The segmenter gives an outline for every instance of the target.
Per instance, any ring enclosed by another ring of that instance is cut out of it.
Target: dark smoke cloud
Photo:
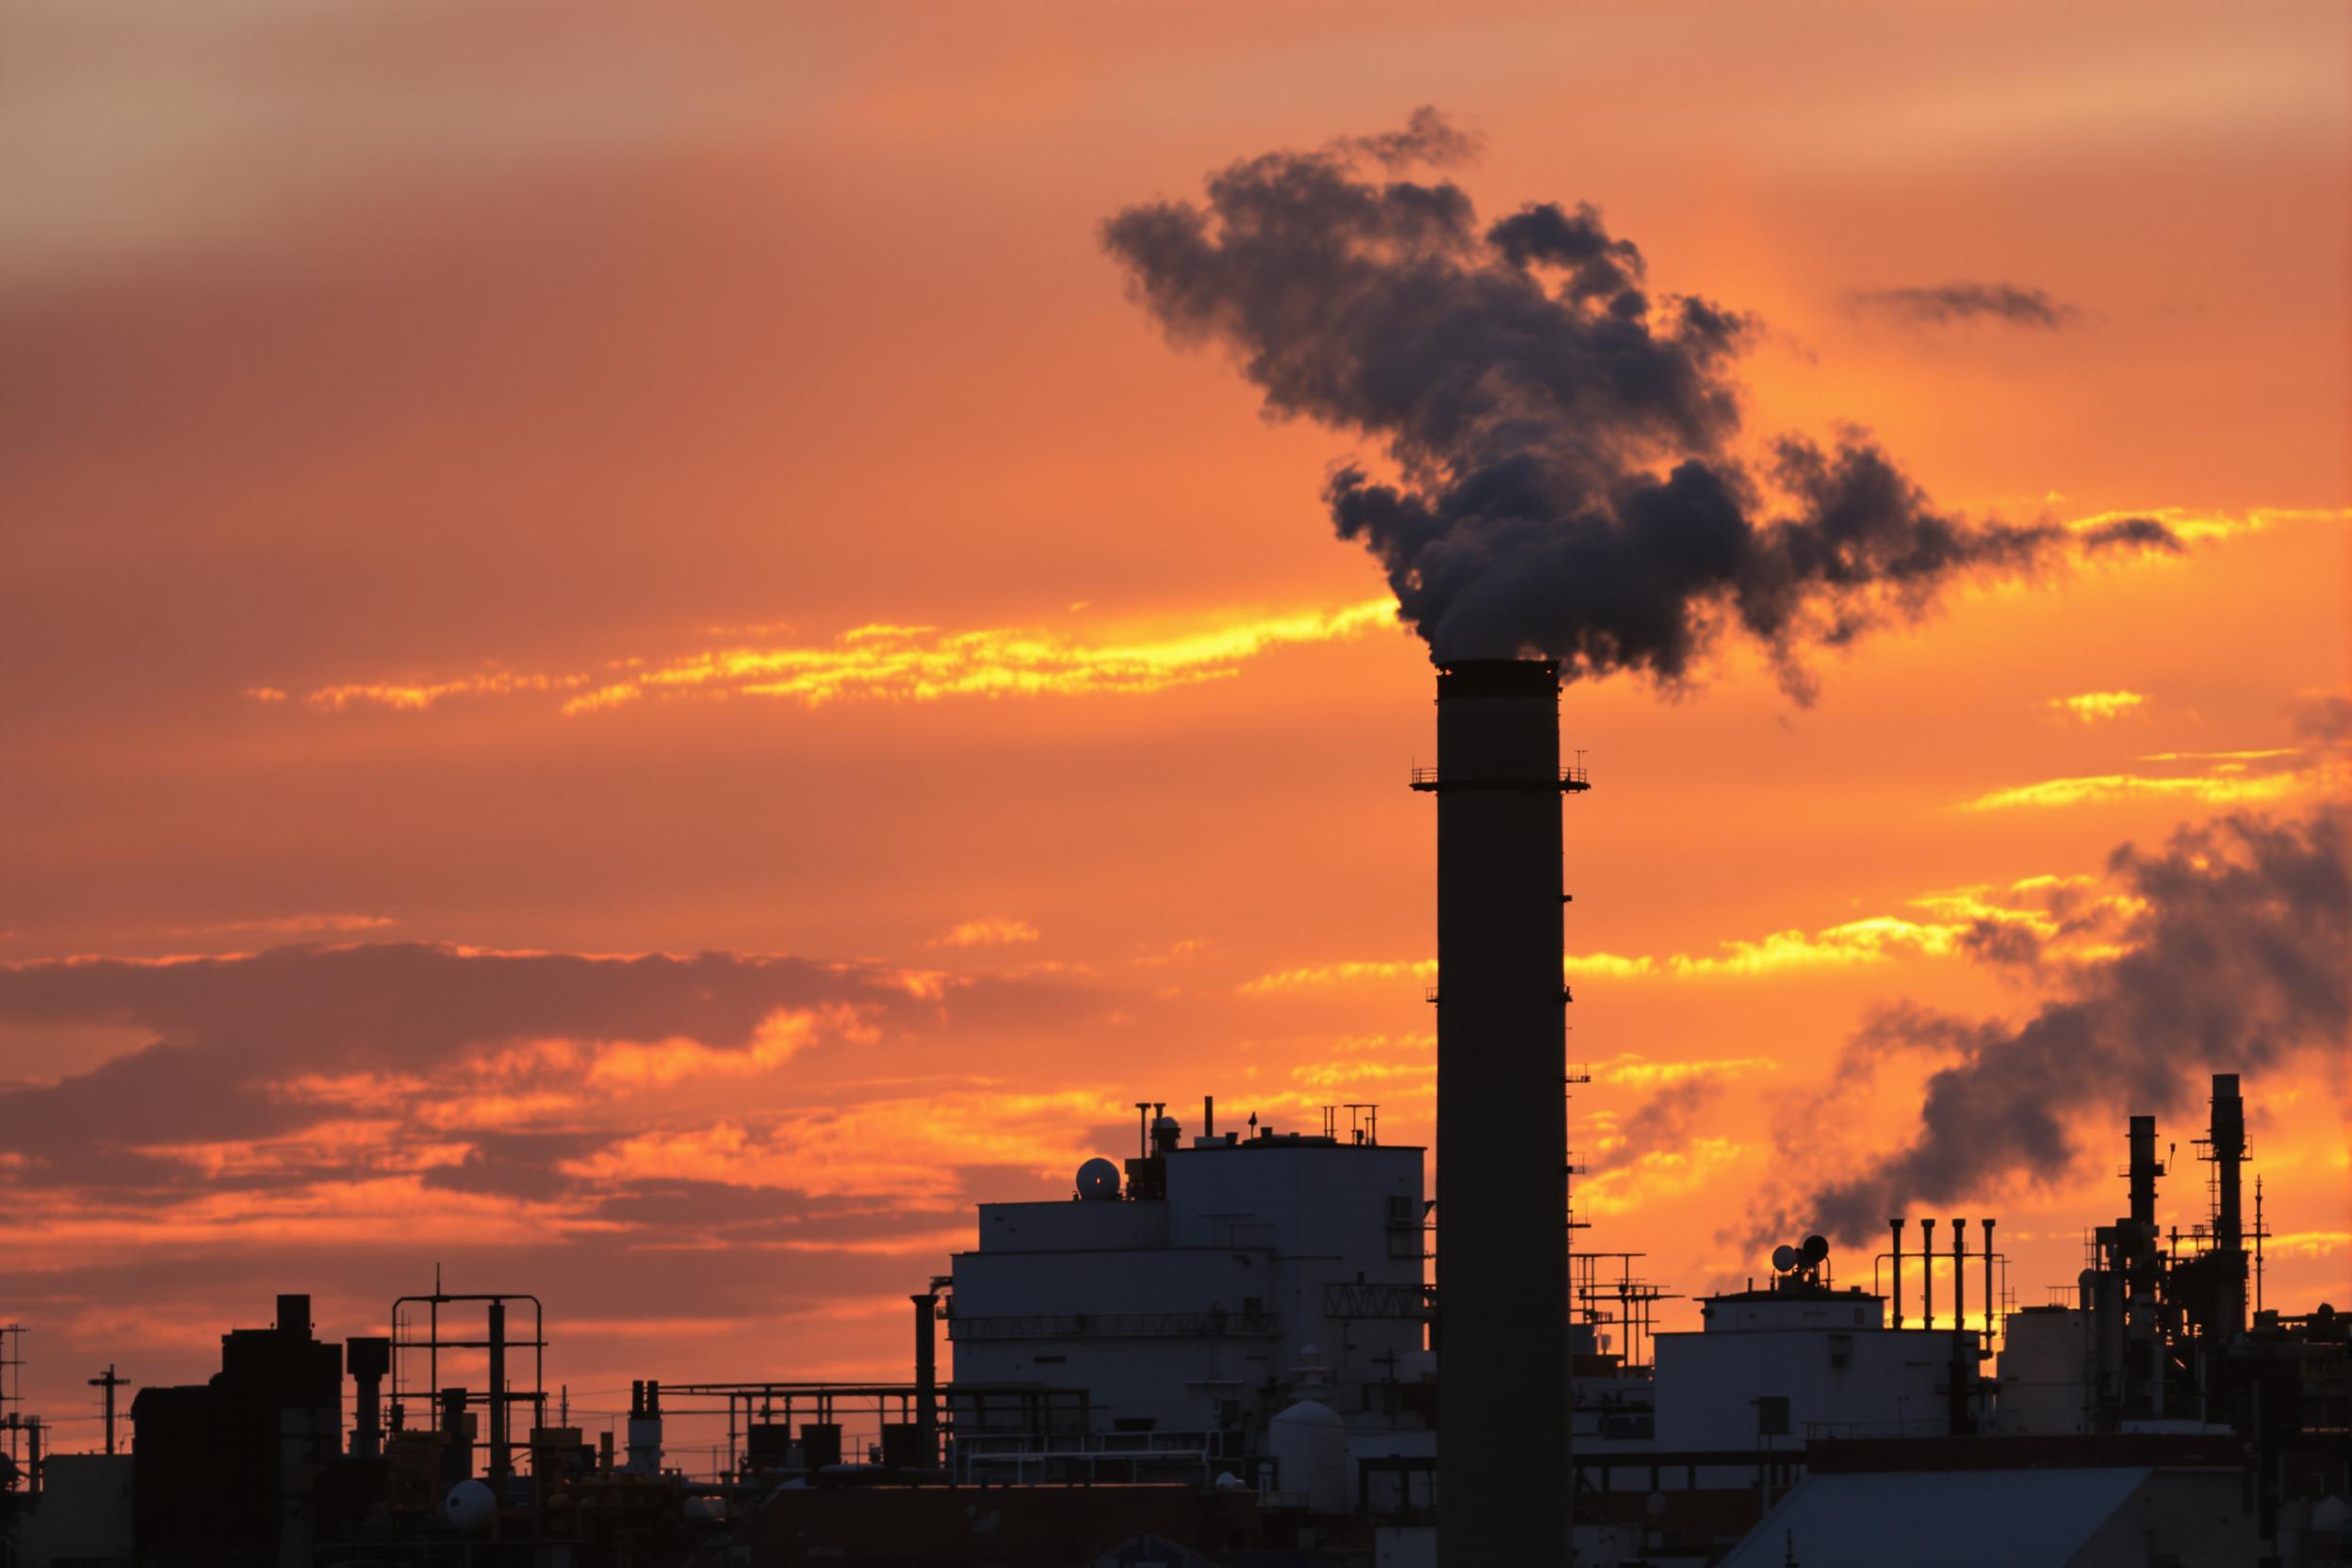
[[[1722,1085],[1717,1075],[1710,1072],[1687,1078],[1657,1089],[1617,1127],[1617,1141],[1590,1166],[1593,1174],[1635,1164],[1645,1154],[1680,1150],[1690,1144],[1702,1115],[1721,1098]]]
[[[2048,966],[2058,993],[2019,1024],[1968,1021],[1907,1006],[1882,1013],[1850,1045],[1845,1070],[1863,1075],[1884,1054],[1919,1048],[1959,1057],[1930,1079],[1912,1142],[1856,1175],[1830,1183],[1759,1229],[1761,1233],[1806,1223],[1848,1241],[1871,1236],[1908,1204],[1982,1197],[2016,1176],[2055,1180],[2076,1154],[2068,1124],[2089,1111],[2165,1111],[2194,1099],[2210,1070],[2257,1071],[2306,1048],[2340,1050],[2352,1018],[2346,969],[2352,964],[2352,855],[2344,811],[2328,808],[2297,822],[2238,815],[2176,833],[2158,854],[2125,846],[2109,858],[2116,890],[2145,902],[2119,932],[2120,956],[2087,964]],[[2032,963],[2013,943],[1999,958]]]
[[[2081,322],[2084,315],[2078,307],[2056,299],[2041,288],[2001,283],[1957,282],[1938,286],[1854,292],[1847,297],[1849,304],[1920,323],[1939,326],[1987,319],[2037,330],[2055,331]]]
[[[2340,745],[2352,741],[2352,694],[2344,692],[2322,692],[2306,694],[2298,699],[2293,711],[2294,727],[2299,736],[2322,745]]]
[[[1403,612],[1440,658],[1558,657],[1572,677],[1628,670],[1672,683],[1686,679],[1723,625],[1735,625],[1766,646],[1792,694],[1809,695],[1801,651],[1847,642],[1875,624],[1922,615],[1957,580],[2028,572],[2080,549],[2180,547],[2154,523],[2078,535],[2050,524],[1968,523],[1943,513],[1860,431],[1846,430],[1828,449],[1795,435],[1776,440],[1760,465],[1730,452],[1740,421],[1735,359],[1754,329],[1749,318],[1697,297],[1655,294],[1638,246],[1609,234],[1593,207],[1533,204],[1485,227],[1458,185],[1374,175],[1429,152],[1460,157],[1468,144],[1426,109],[1397,138],[1336,141],[1315,153],[1273,153],[1235,163],[1208,179],[1206,203],[1159,202],[1125,208],[1103,224],[1103,244],[1127,270],[1134,293],[1177,343],[1227,345],[1275,416],[1301,416],[1383,441],[1396,475],[1383,481],[1350,464],[1332,475],[1324,497],[1339,534],[1364,543],[1383,564]]]

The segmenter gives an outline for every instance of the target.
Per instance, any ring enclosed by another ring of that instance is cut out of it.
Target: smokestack
[[[1923,1217],[1921,1224],[1922,1322],[1924,1328],[1931,1330],[1935,1327],[1933,1279],[1935,1261],[1933,1236],[1936,1222],[1933,1217]]]
[[[914,1367],[916,1390],[915,1426],[922,1455],[921,1465],[927,1470],[939,1464],[938,1416],[936,1398],[937,1372],[936,1348],[936,1311],[939,1297],[936,1288],[909,1297],[915,1310],[915,1348]]]
[[[1903,1250],[1903,1233],[1905,1222],[1903,1217],[1892,1217],[1889,1222],[1892,1237],[1891,1254],[1892,1266],[1892,1299],[1893,1328],[1900,1331],[1903,1324],[1902,1276]]]
[[[506,1352],[507,1347],[505,1302],[495,1298],[488,1304],[487,1320],[489,1398],[489,1473],[494,1488],[500,1488],[513,1474],[508,1406]]]
[[[351,1338],[346,1342],[346,1361],[355,1384],[354,1424],[350,1445],[350,1453],[355,1459],[373,1460],[381,1456],[383,1440],[381,1383],[390,1368],[391,1342],[386,1336]]]
[[[2246,1279],[2242,1204],[2242,1166],[2246,1156],[2245,1117],[2237,1073],[2213,1074],[2209,1135],[2211,1154],[2216,1168],[2216,1206],[2213,1231],[2218,1266],[2222,1272],[2217,1290],[2215,1329],[2228,1338],[2244,1333],[2246,1326]]]
[[[2151,1237],[2155,1234],[2156,1177],[2162,1173],[2155,1159],[2156,1120],[2152,1115],[2134,1115],[2129,1119],[2129,1196],[2131,1219]]]
[[[1965,1331],[1965,1252],[1966,1218],[1955,1217],[1952,1220],[1953,1284],[1953,1324],[1955,1336]]]
[[[1968,1336],[1965,1322],[1965,1256],[1966,1218],[1954,1217],[1951,1222],[1952,1238],[1953,1315],[1949,1380],[1949,1431],[1953,1435],[1966,1435],[1974,1429],[1970,1415],[1970,1386],[1972,1369],[1967,1357]]]
[[[1479,660],[1439,664],[1436,775],[1415,774],[1414,789],[1438,792],[1438,1151],[1440,1310],[1447,1321],[1439,1428],[1446,1500],[1439,1538],[1443,1568],[1570,1560],[1572,1507],[1564,1043],[1560,792],[1584,787],[1560,769],[1559,668],[1553,661]]]
[[[445,1487],[472,1478],[472,1446],[466,1434],[467,1392],[464,1387],[449,1387],[439,1391],[439,1416],[442,1437],[442,1481]]]
[[[1993,1234],[1996,1222],[1991,1217],[1982,1219],[1984,1234],[1983,1253],[1985,1329],[1984,1348],[1990,1351],[1995,1328],[1996,1296],[1995,1292]]]

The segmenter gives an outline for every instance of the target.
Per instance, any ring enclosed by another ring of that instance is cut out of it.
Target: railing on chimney
[[[1428,793],[1446,788],[1493,789],[1527,788],[1531,781],[1524,777],[1460,776],[1441,779],[1439,767],[1414,765],[1410,772],[1411,789]],[[1557,787],[1564,792],[1583,792],[1591,788],[1588,770],[1581,764],[1560,766],[1558,770]]]

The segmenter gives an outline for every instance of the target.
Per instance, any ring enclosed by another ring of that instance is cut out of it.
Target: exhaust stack
[[[2219,1273],[2213,1316],[2213,1330],[2226,1338],[2235,1338],[2246,1331],[2247,1274],[2243,1218],[2242,1181],[2246,1151],[2245,1114],[2238,1073],[2213,1074],[2208,1144],[2216,1173],[2213,1235]]]
[[[1443,1568],[1570,1560],[1572,1502],[1564,1044],[1560,793],[1585,788],[1581,775],[1560,769],[1558,665],[1549,660],[1443,662],[1438,669],[1438,768],[1414,773],[1413,788],[1439,794],[1437,946],[1439,1305],[1446,1323],[1439,1423],[1445,1502],[1438,1541]]]

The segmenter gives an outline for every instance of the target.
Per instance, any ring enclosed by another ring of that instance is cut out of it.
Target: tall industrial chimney
[[[1438,667],[1438,768],[1414,776],[1413,788],[1438,792],[1438,1289],[1446,1331],[1441,1364],[1439,1557],[1444,1568],[1570,1561],[1572,1505],[1563,987],[1560,792],[1585,787],[1560,767],[1558,664],[1550,661],[1471,661]]]

